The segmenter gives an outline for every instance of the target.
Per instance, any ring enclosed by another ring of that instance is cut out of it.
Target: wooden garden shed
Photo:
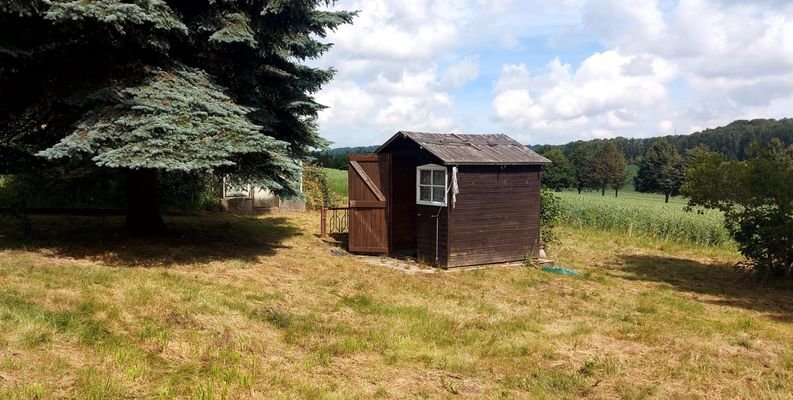
[[[549,161],[506,135],[482,135],[399,132],[378,148],[374,154],[349,155],[349,250],[354,253],[414,255],[421,261],[444,268],[518,261],[537,254],[540,248],[540,192],[541,170]]]

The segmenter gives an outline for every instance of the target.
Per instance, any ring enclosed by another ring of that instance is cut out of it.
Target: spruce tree
[[[312,149],[327,145],[317,132],[316,115],[322,108],[312,96],[333,77],[333,70],[309,67],[304,61],[317,58],[332,47],[322,41],[328,31],[351,21],[355,13],[322,10],[329,0],[100,0],[0,0],[0,153],[5,165],[46,161],[63,163],[81,159],[101,168],[121,169],[128,172],[127,227],[142,232],[162,229],[157,190],[157,176],[164,171],[213,171],[238,181],[264,186],[283,194],[294,193],[300,173],[299,163]]]

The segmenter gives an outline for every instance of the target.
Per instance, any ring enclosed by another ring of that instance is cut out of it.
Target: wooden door
[[[350,154],[349,159],[348,173],[349,187],[349,251],[357,253],[382,254],[390,252],[389,222],[390,218],[388,201],[390,197],[390,179],[391,161],[390,154]]]

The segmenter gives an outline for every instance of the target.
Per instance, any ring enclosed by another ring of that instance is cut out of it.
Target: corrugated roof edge
[[[484,136],[487,135],[446,133],[433,133],[421,132],[399,131],[375,150],[375,153],[379,153],[386,148],[395,140],[400,137],[409,139],[423,147],[423,148],[443,161],[444,165],[547,165],[552,163],[550,160],[537,153],[505,134],[496,134],[487,136],[499,136],[508,139],[511,143],[503,143],[499,145],[516,145],[526,152],[528,156],[534,159],[530,161],[446,161],[441,155],[434,153],[431,148],[424,147],[422,143],[411,136],[416,135],[432,135],[443,136],[452,138],[457,137],[458,139],[462,136],[469,137]]]

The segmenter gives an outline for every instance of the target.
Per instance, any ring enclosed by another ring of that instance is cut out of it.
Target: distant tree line
[[[793,144],[793,119],[788,118],[779,120],[770,119],[742,120],[735,121],[726,126],[702,131],[686,135],[673,135],[662,137],[669,145],[677,150],[679,154],[683,154],[688,150],[701,146],[705,146],[711,150],[724,154],[730,160],[747,160],[747,148],[755,142],[762,146],[767,146],[775,137],[784,145]],[[544,153],[553,148],[559,148],[569,160],[578,147],[590,147],[606,141],[615,143],[622,153],[629,164],[638,164],[653,143],[662,138],[619,138],[604,140],[578,141],[572,142],[562,145],[537,145],[529,147],[536,151]]]
[[[377,148],[377,146],[364,146],[362,147],[348,147],[329,149],[331,150],[316,151],[311,154],[314,163],[323,167],[337,169],[343,169],[347,168],[348,158],[348,154],[353,153],[373,153]]]
[[[599,190],[604,195],[607,188],[613,189],[616,196],[627,181],[627,174],[617,172],[619,166],[627,163],[638,165],[638,171],[633,180],[635,190],[639,192],[663,194],[667,203],[671,196],[679,195],[686,171],[698,155],[706,151],[712,151],[723,155],[726,159],[741,161],[753,156],[748,150],[754,146],[768,146],[773,142],[782,146],[793,143],[793,119],[737,121],[725,127],[712,129],[686,136],[671,136],[647,139],[634,139],[618,138],[603,140],[579,141],[560,146],[534,146],[536,150],[554,162],[543,171],[543,184],[547,187],[556,190],[576,189],[579,193],[586,190]]]
[[[540,153],[553,162],[543,171],[543,186],[557,191],[574,188],[580,193],[586,190],[599,190],[603,196],[608,189],[615,190],[615,197],[625,185],[628,178],[626,168],[627,164],[624,156],[614,142],[605,141],[593,144],[589,146],[577,148],[569,160],[559,148],[553,148]]]

